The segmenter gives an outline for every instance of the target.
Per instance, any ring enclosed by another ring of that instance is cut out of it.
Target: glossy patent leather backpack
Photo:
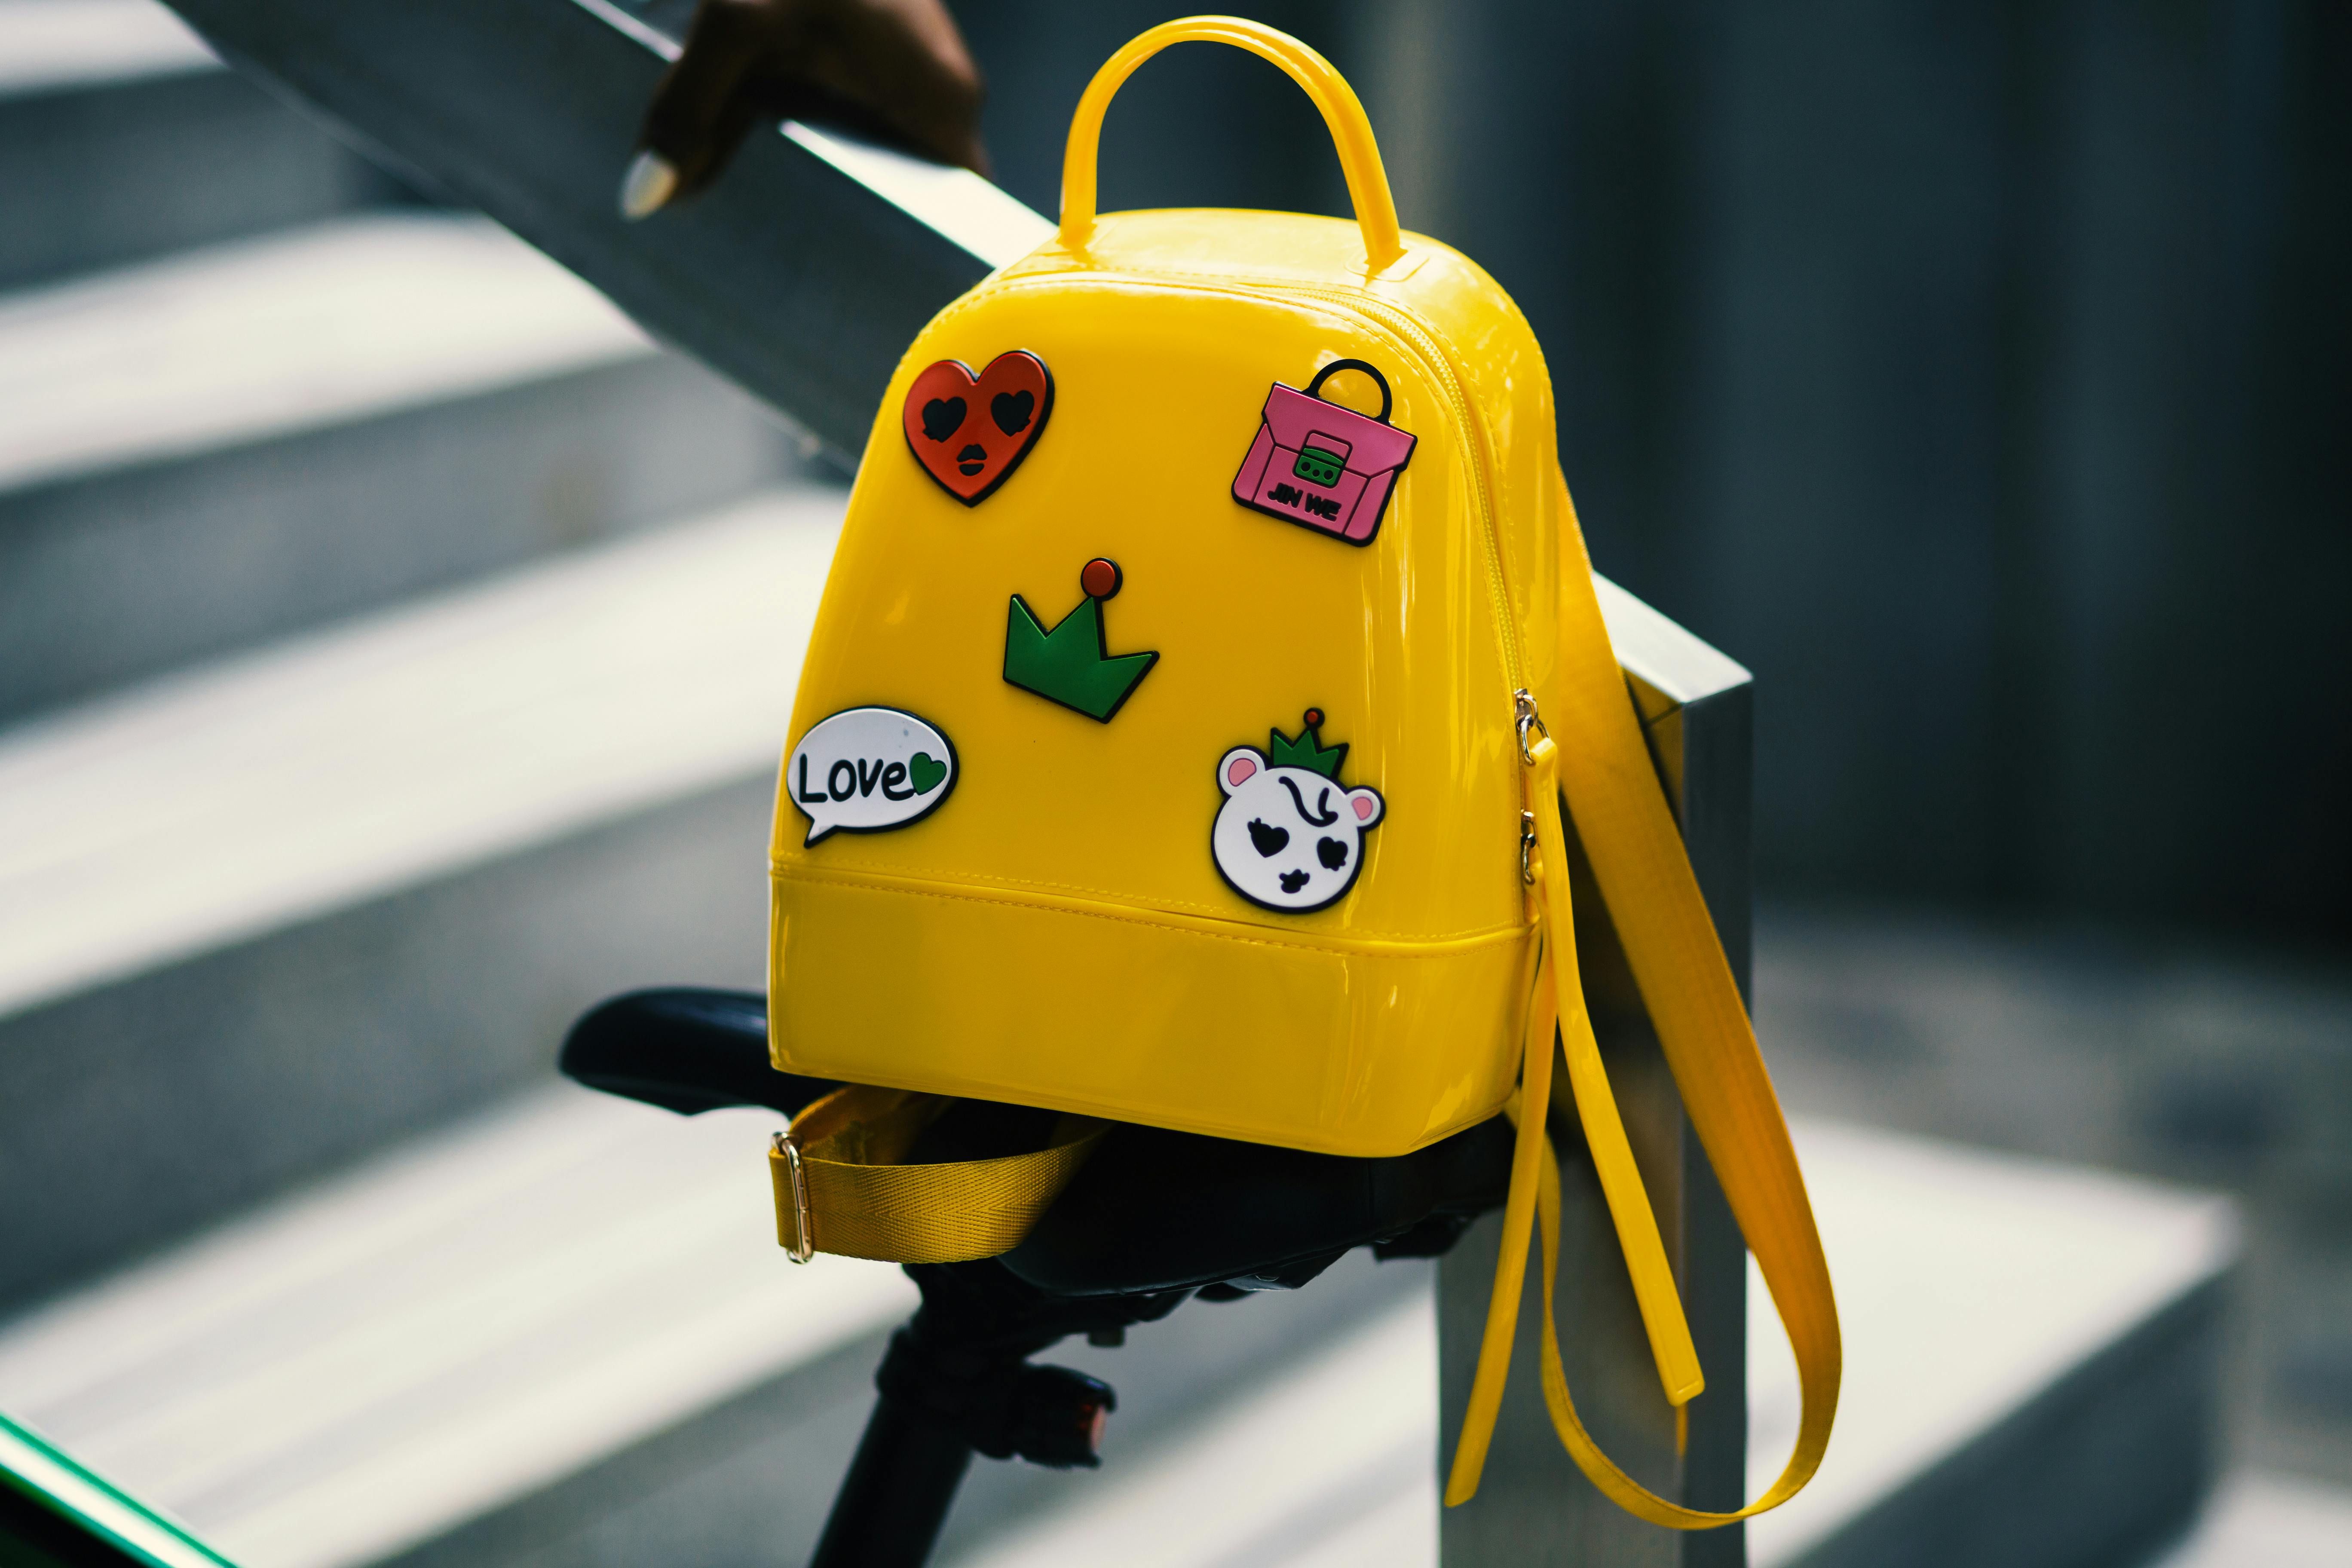
[[[1086,91],[1071,127],[1058,235],[939,313],[892,378],[862,463],[800,685],[775,819],[769,1031],[777,1069],[849,1086],[802,1110],[774,1157],[781,1235],[789,1247],[925,1263],[992,1257],[1023,1247],[1112,1122],[1351,1161],[1396,1161],[1507,1114],[1516,1121],[1502,1267],[1448,1500],[1474,1491],[1501,1390],[1530,1236],[1541,1216],[1551,1267],[1559,1185],[1543,1124],[1558,1038],[1669,1400],[1681,1405],[1703,1384],[1674,1281],[1594,1045],[1576,975],[1564,799],[1689,1110],[1795,1344],[1806,1400],[1795,1458],[1751,1513],[1791,1496],[1820,1459],[1835,1403],[1839,1342],[1826,1269],[1782,1118],[1614,661],[1557,454],[1548,371],[1525,319],[1488,276],[1447,246],[1401,232],[1370,129],[1353,93],[1318,54],[1256,24],[1204,16],[1152,28],[1110,59]],[[1095,147],[1109,98],[1150,54],[1187,38],[1237,44],[1278,65],[1312,96],[1336,142],[1358,220],[1217,209],[1097,214]],[[908,1158],[958,1099],[1045,1111],[1031,1147],[991,1159]],[[1727,1521],[1654,1498],[1592,1447],[1570,1406],[1546,1314],[1546,1392],[1564,1444],[1603,1490],[1643,1518],[1688,1529]]]

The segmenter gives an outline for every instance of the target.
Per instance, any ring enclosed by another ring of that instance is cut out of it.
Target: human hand
[[[947,163],[987,173],[987,156],[977,134],[982,80],[941,0],[701,0],[678,58],[657,87],[640,133],[640,151],[625,174],[618,200],[624,217],[640,219],[714,181],[755,123],[821,114]]]

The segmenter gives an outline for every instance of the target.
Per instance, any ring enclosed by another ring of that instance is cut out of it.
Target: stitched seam
[[[1157,268],[1128,272],[1098,268],[1087,269],[1099,277],[1149,280],[1171,279],[1205,286],[1194,291],[1217,290],[1259,300],[1287,293],[1293,297],[1284,302],[1295,309],[1318,301],[1312,294],[1300,299],[1298,292],[1319,286],[1300,280],[1242,279],[1175,268]],[[1367,298],[1415,321],[1458,365],[1471,363],[1455,340],[1440,326],[1403,302],[1368,293]],[[1066,285],[1086,275],[1082,274],[1034,274],[995,280],[988,286],[992,291],[1008,291],[1028,286]],[[1391,330],[1367,312],[1358,318],[1385,338]],[[1496,463],[1496,504],[1499,515],[1504,507],[1500,463]],[[1344,312],[1344,307],[1321,300],[1334,312]],[[974,300],[969,297],[949,310],[960,310]],[[1474,440],[1469,432],[1462,432],[1463,440]]]
[[[999,279],[986,286],[992,293],[1055,285],[1066,286],[1092,279],[1149,282],[1166,279],[1179,291],[1237,294],[1261,302],[1279,303],[1296,310],[1318,305],[1333,313],[1343,313],[1342,308],[1325,301],[1297,298],[1297,291],[1318,287],[1313,283],[1297,279],[1264,281],[1171,268],[1128,272],[1097,268],[1075,273],[1034,274]],[[1389,300],[1381,302],[1419,320],[1418,314]],[[976,300],[970,297],[949,309],[955,311]]]
[[[888,879],[925,879],[982,888],[1030,889],[1085,896],[1123,905],[1133,905],[1134,895],[1080,885],[998,876],[952,872],[938,869],[908,870],[866,862],[837,860],[827,866],[772,860],[772,875],[807,880],[823,880],[858,874]],[[1483,925],[1447,931],[1420,933],[1369,932],[1361,940],[1415,943],[1462,941],[1485,936],[1505,928]],[[1154,901],[1197,912],[1205,918],[1229,921],[1232,917],[1225,908],[1177,898]]]
[[[835,858],[821,867],[809,862],[772,861],[772,873],[814,879],[859,873],[888,879],[923,879],[973,886],[1030,889],[1083,896],[1129,906],[1137,900],[1132,893],[1086,885],[940,868],[910,869],[868,862]],[[1417,942],[1463,940],[1487,934],[1500,928],[1483,925],[1439,932],[1367,932],[1367,940]],[[1205,918],[1226,920],[1233,918],[1228,906],[1208,904],[1189,899],[1152,897],[1151,907],[1168,907],[1196,911]]]
[[[1020,288],[1069,283],[1086,277],[1088,271],[1097,277],[1150,280],[1163,279],[1181,279],[1229,292],[1259,297],[1287,294],[1293,297],[1286,301],[1295,308],[1322,302],[1311,295],[1303,300],[1297,297],[1301,290],[1329,287],[1297,279],[1244,279],[1172,268],[1157,268],[1129,272],[1103,268],[1091,268],[1077,274],[1033,274],[996,280],[988,286],[992,291],[1010,291]],[[1412,319],[1446,349],[1455,361],[1465,363],[1469,359],[1444,329],[1410,306],[1381,295],[1367,293],[1366,298]],[[976,301],[971,296],[944,311],[940,319]]]
[[[846,891],[929,899],[939,901],[990,904],[1131,925],[1208,939],[1292,952],[1311,952],[1336,957],[1363,956],[1423,960],[1455,957],[1469,948],[1448,953],[1370,952],[1308,941],[1202,931],[1151,919],[1148,913],[1124,914],[1108,910],[1066,909],[979,892],[952,892],[933,889],[881,885],[843,878],[786,872],[793,879],[825,884]],[[1529,928],[1491,928],[1486,931],[1451,938],[1402,939],[1375,938],[1360,940],[1399,942],[1401,946],[1416,940],[1433,944],[1441,941],[1465,942],[1482,935],[1496,944],[1523,938]]]
[[[808,866],[809,874],[821,877],[828,873],[863,872],[886,877],[927,877],[944,881],[962,881],[977,885],[1036,889],[1081,895],[1119,903],[1131,903],[1133,895],[1104,888],[985,873],[952,872],[942,869],[908,870],[879,864],[836,858],[825,867]],[[1154,901],[1197,911],[1212,918],[1229,918],[1223,907],[1184,899],[1168,898]],[[776,863],[773,868],[780,874],[802,875],[797,866],[787,870],[786,863]]]

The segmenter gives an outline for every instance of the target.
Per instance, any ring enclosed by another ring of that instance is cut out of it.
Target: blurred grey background
[[[1942,5],[1276,1],[1253,13],[1323,47],[1368,102],[1406,226],[1462,247],[1514,294],[1547,346],[1565,468],[1595,564],[1756,672],[1757,1009],[1769,1059],[1792,1106],[2232,1188],[2254,1200],[2242,1413],[2266,1459],[2352,1480],[2352,10],[2320,0]],[[1269,66],[1233,50],[1168,54],[1123,89],[1104,133],[1105,205],[1349,208],[1318,120]],[[987,124],[1001,184],[1052,213],[1067,117],[1093,65],[1165,6],[966,4],[958,13],[992,81]]]
[[[1548,346],[1565,465],[1595,560],[1623,584],[1745,661],[1759,676],[1758,872],[1773,895],[1888,899],[2004,913],[2085,917],[2337,949],[2351,936],[2352,622],[2341,606],[2352,569],[2352,303],[2341,283],[2352,254],[2352,20],[2330,4],[2006,5],[1275,4],[1261,18],[1319,42],[1368,100],[1406,225],[1462,247],[1515,295]],[[1348,209],[1313,110],[1268,67],[1234,50],[1185,49],[1158,61],[1122,92],[1105,133],[1105,202]],[[1051,214],[1068,112],[1091,65],[1164,6],[970,4],[961,15],[992,84],[987,123],[1001,184]]]

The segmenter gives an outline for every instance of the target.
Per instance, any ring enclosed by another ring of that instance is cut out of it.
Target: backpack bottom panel
[[[790,872],[774,878],[769,1011],[772,1058],[781,1070],[875,1085],[1027,1104],[1223,1137],[1362,1158],[1401,1155],[1496,1114],[1516,1082],[1532,934],[1513,929],[1447,942],[1328,944],[1280,940],[1249,927],[1071,900],[1047,901],[992,889]]]

